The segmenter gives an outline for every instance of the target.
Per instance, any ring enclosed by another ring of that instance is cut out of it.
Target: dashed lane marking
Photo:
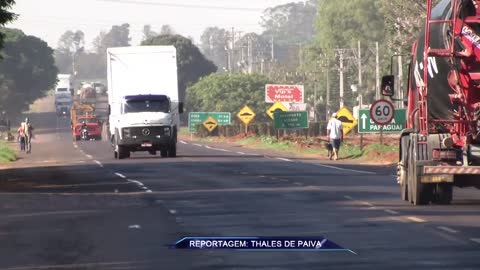
[[[299,182],[294,182],[293,184],[298,186],[302,186],[304,184]]]
[[[392,210],[388,209],[384,209],[384,211],[390,214],[395,215],[399,214],[399,212]]]
[[[91,159],[93,158],[93,156],[88,154],[85,156]]]
[[[128,182],[134,183],[140,186],[141,187],[145,186],[144,185],[142,182],[135,180],[127,179]]]
[[[426,220],[416,217],[410,216],[412,217],[407,217],[408,220],[419,223],[423,223],[427,221]]]
[[[343,171],[355,172],[359,173],[370,174],[374,175],[377,173],[373,172],[360,170],[349,169],[333,166],[323,164],[313,163],[314,164],[321,167],[329,168],[338,170]]]
[[[184,141],[180,141],[181,144],[186,144],[184,145],[188,144],[188,143]]]
[[[203,145],[194,143],[193,145],[201,147],[203,147]]]
[[[174,215],[178,212],[176,210],[172,209],[170,209],[169,212],[173,215]]]
[[[278,157],[274,159],[285,161],[288,162],[294,162],[291,160],[286,158],[282,158]]]
[[[480,238],[470,238],[470,241],[474,242],[478,244],[480,244]]]
[[[125,179],[126,177],[126,176],[120,173],[116,173],[114,174],[120,177]]]
[[[236,153],[241,155],[245,155],[245,153],[243,152],[236,152]]]
[[[103,167],[103,165],[100,161],[96,160],[94,160],[95,163],[101,167]]]
[[[353,200],[353,198],[351,196],[347,195],[346,195],[343,197],[349,200]]]
[[[453,234],[458,233],[458,231],[448,227],[442,226],[438,226],[437,228],[439,229]]]

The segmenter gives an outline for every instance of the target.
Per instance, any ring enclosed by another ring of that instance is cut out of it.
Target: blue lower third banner
[[[352,250],[344,248],[330,240],[322,237],[186,237],[181,239],[171,246],[172,248],[179,249],[225,249],[248,250],[303,250],[307,251],[311,250],[318,251],[344,251],[354,253]]]

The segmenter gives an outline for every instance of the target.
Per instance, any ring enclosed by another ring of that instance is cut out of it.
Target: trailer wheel
[[[418,160],[423,160],[423,155],[426,149],[420,149],[427,146],[418,146],[417,141],[417,134],[414,134],[411,138],[411,145],[409,148],[409,157],[408,180],[408,193],[409,201],[414,205],[424,205],[429,203],[433,198],[433,185],[425,184],[421,183],[418,175],[417,166]]]
[[[440,204],[447,205],[451,203],[453,196],[453,185],[449,183],[438,183],[440,184],[436,184],[435,191],[435,203]]]

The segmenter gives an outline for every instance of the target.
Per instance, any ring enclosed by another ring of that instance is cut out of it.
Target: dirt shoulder
[[[329,161],[326,146],[326,138],[284,137],[274,138],[276,137],[260,137],[252,135],[245,136],[244,134],[231,137],[220,137],[216,136],[206,137],[202,137],[194,136],[183,133],[178,137],[183,140],[190,140],[200,142],[207,142],[245,148],[265,151],[275,153],[279,155],[286,154],[299,158],[315,159]],[[398,156],[398,135],[385,135],[381,136],[376,134],[370,135],[371,134],[362,136],[358,135],[350,135],[345,138],[340,150],[340,158],[339,162],[344,163],[372,165],[391,165],[397,162]]]

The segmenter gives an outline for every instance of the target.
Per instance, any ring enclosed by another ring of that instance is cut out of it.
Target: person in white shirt
[[[332,116],[327,125],[327,137],[331,144],[333,148],[333,155],[334,160],[337,160],[340,146],[343,140],[343,126],[341,121],[337,119],[337,114],[333,112]],[[329,159],[332,159],[331,155]]]

